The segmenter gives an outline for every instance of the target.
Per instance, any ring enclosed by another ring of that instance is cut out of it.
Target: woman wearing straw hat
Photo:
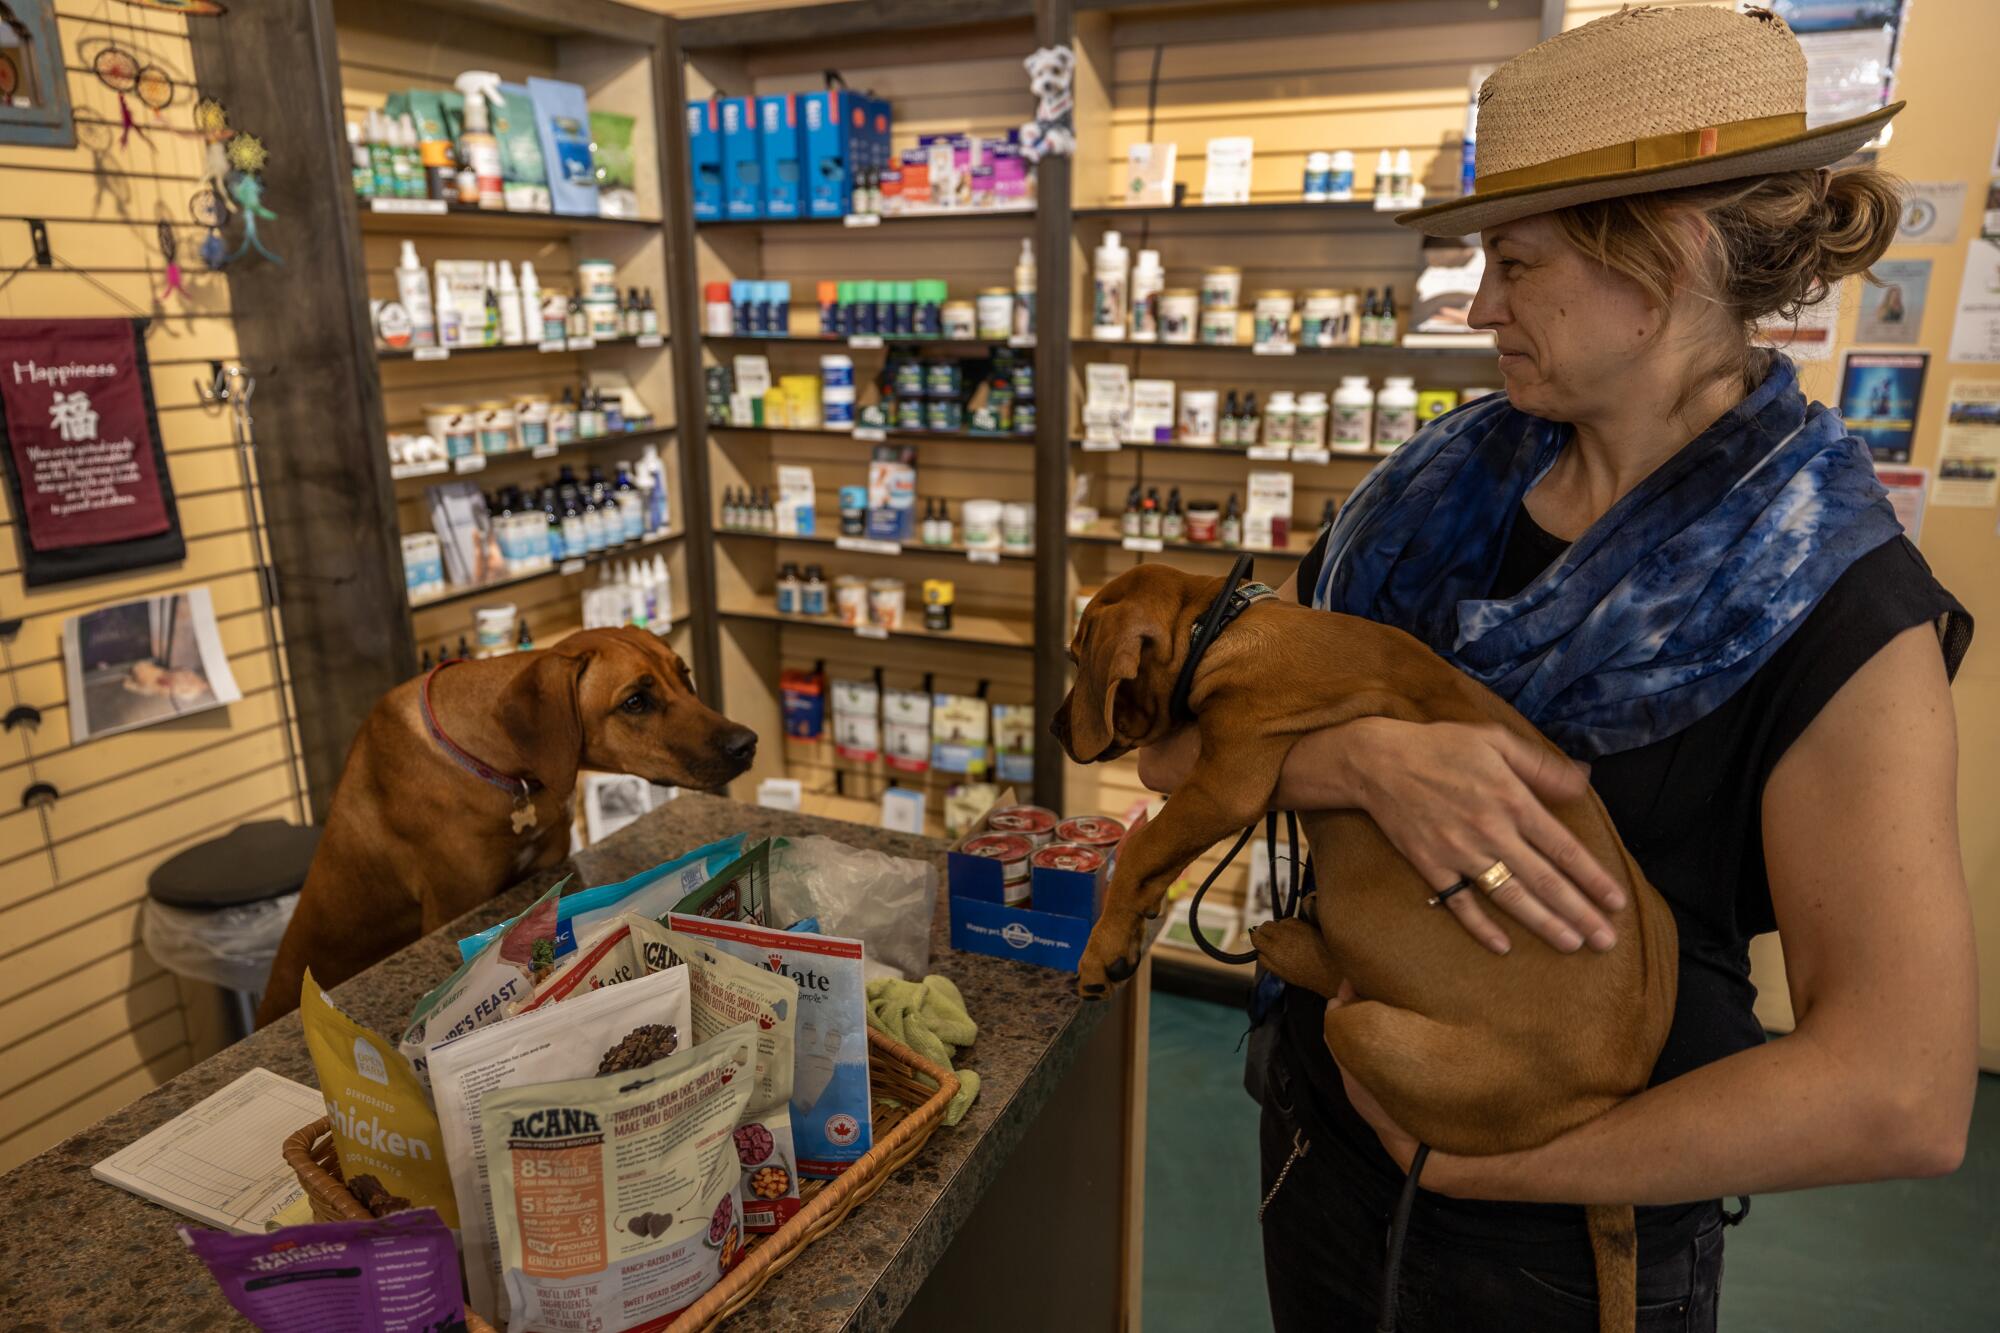
[[[1725,1197],[1954,1170],[1963,1153],[1976,1073],[1975,959],[1955,821],[1955,730],[1948,684],[1970,639],[1971,623],[1903,535],[1864,449],[1829,410],[1804,398],[1789,360],[1750,345],[1757,322],[1792,316],[1883,255],[1900,214],[1893,182],[1871,168],[1830,172],[1901,108],[1807,129],[1804,57],[1787,27],[1769,14],[1693,7],[1628,10],[1544,42],[1494,73],[1481,90],[1476,192],[1398,219],[1431,235],[1481,234],[1487,267],[1470,322],[1495,331],[1505,389],[1430,424],[1360,485],[1286,594],[1407,629],[1513,703],[1579,762],[1567,769],[1495,731],[1371,718],[1317,734],[1293,750],[1275,803],[1286,809],[1365,808],[1475,937],[1500,953],[1532,934],[1558,949],[1606,948],[1619,891],[1543,807],[1593,784],[1639,864],[1673,909],[1681,936],[1678,1008],[1650,1090],[1540,1149],[1498,1158],[1429,1157],[1398,1281],[1402,1330],[1597,1329],[1595,1282],[1580,1203],[1638,1203],[1640,1329],[1715,1327]],[[1250,1077],[1263,1102],[1264,1236],[1271,1305],[1279,1330],[1375,1327],[1386,1225],[1416,1144],[1332,1060],[1321,1037],[1325,998],[1290,991],[1272,1005],[1267,982]],[[1768,1044],[1752,1009],[1748,940],[1779,930],[1798,1030]],[[1142,755],[1148,785],[1169,790],[1191,760],[1191,733]]]

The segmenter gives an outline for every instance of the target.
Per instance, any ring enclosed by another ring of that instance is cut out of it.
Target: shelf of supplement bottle
[[[1323,465],[1330,463],[1353,462],[1371,466],[1385,455],[1327,450],[1325,458],[1310,454],[1303,458],[1288,450],[1264,446],[1231,446],[1178,443],[1143,443],[1122,442],[1115,446],[1094,446],[1081,439],[1072,438],[1072,451],[1089,454],[1112,454],[1128,451],[1183,453],[1219,457],[1230,457],[1256,463],[1293,463]]]
[[[665,334],[621,336],[620,337],[549,340],[544,342],[471,347],[377,348],[379,360],[443,361],[468,356],[483,356],[499,354],[568,354],[617,347],[648,349],[664,348],[669,340]]]
[[[356,201],[364,232],[403,235],[494,236],[533,239],[558,239],[580,232],[657,232],[665,225],[660,220],[483,209],[451,201],[420,199],[370,199]]]
[[[584,628],[580,623],[565,628],[536,641],[533,646],[537,648],[549,648],[557,645],[573,635],[584,632]],[[692,612],[684,610],[671,615],[665,631],[655,628],[653,632],[658,636],[662,637],[688,623],[692,618]]]
[[[1081,349],[1156,351],[1171,353],[1234,353],[1286,359],[1301,359],[1321,357],[1372,358],[1475,359],[1491,362],[1497,353],[1492,344],[1472,347],[1409,347],[1397,345],[1375,345],[1320,347],[1290,345],[1289,350],[1275,351],[1249,343],[1203,343],[1139,342],[1127,340],[1103,340],[1080,337],[1072,339],[1072,346]]]
[[[975,550],[958,543],[940,545],[915,542],[903,543],[823,533],[791,534],[728,528],[718,525],[715,531],[718,538],[834,546],[844,552],[890,557],[953,556],[961,557],[973,564],[998,564],[1001,560],[1033,562],[1034,551],[1000,548]]]
[[[597,552],[566,560],[541,568],[469,585],[449,586],[442,592],[409,599],[409,608],[413,611],[453,602],[482,597],[499,590],[516,586],[544,578],[577,574],[603,562],[680,539],[685,533],[679,529],[669,529]]]
[[[1077,544],[1122,547],[1138,554],[1160,554],[1166,552],[1185,552],[1197,554],[1230,555],[1244,553],[1281,560],[1299,560],[1310,551],[1318,536],[1317,529],[1309,534],[1293,532],[1284,548],[1262,547],[1216,542],[1195,542],[1182,539],[1171,541],[1159,538],[1124,537],[1115,524],[1101,523],[1088,531],[1068,533],[1068,540]]]
[[[1163,218],[1194,217],[1217,219],[1227,216],[1272,217],[1333,213],[1345,215],[1379,214],[1387,221],[1406,210],[1401,208],[1377,210],[1371,197],[1340,201],[1310,202],[1296,199],[1264,201],[1236,204],[1109,204],[1078,207],[1072,212],[1075,219],[1112,219],[1130,217],[1150,220]]]
[[[910,638],[985,648],[1033,651],[1033,626],[1026,622],[964,613],[955,609],[951,631],[931,631],[922,627],[920,597],[907,597],[905,626],[889,631],[870,625],[848,626],[832,616],[814,616],[780,613],[773,602],[762,599],[719,608],[719,614],[726,619],[762,621],[828,631],[869,639]]]
[[[818,438],[850,440],[856,443],[879,443],[887,440],[917,442],[963,442],[983,444],[1034,445],[1034,434],[1009,434],[963,431],[936,431],[894,428],[858,427],[852,430],[781,426],[727,426],[709,425],[708,435],[743,436],[774,434],[799,435]]]
[[[702,232],[743,229],[816,227],[855,230],[876,230],[883,226],[1019,219],[1032,219],[1036,214],[1036,208],[1032,204],[1020,207],[979,209],[966,208],[884,214],[850,214],[837,217],[816,217],[706,220],[697,223],[697,230]]]
[[[845,347],[855,350],[890,348],[901,350],[917,349],[956,354],[979,355],[998,348],[1011,347],[1017,350],[1033,350],[1033,340],[995,339],[956,340],[939,337],[814,335],[724,334],[703,334],[703,341],[712,344],[744,343],[795,344],[823,347]]]
[[[496,454],[474,454],[455,460],[424,463],[391,464],[391,476],[394,481],[410,481],[454,474],[464,475],[502,467],[526,460],[547,461],[608,444],[642,444],[662,441],[674,435],[677,428],[666,426],[639,431],[604,434],[559,445],[530,450],[518,449]],[[421,423],[404,428],[413,433],[421,433]]]

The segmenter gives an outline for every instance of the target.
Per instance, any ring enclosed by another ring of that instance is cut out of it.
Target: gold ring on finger
[[[1514,872],[1502,861],[1496,861],[1487,869],[1474,877],[1474,881],[1485,892],[1490,895],[1514,877]]]

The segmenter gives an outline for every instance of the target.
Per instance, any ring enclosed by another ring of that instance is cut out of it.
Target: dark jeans
[[[1386,1244],[1386,1218],[1342,1186],[1328,1152],[1308,1153],[1296,1162],[1264,1213],[1262,1227],[1268,1295],[1276,1333],[1371,1333],[1376,1328]],[[1594,1285],[1556,1278],[1460,1247],[1411,1227],[1400,1270],[1398,1333],[1598,1333],[1598,1310]],[[1683,1248],[1645,1263],[1638,1272],[1638,1333],[1714,1333],[1724,1245],[1720,1215]],[[1267,1103],[1260,1123],[1262,1189],[1268,1192],[1291,1153],[1296,1129],[1291,1119]]]

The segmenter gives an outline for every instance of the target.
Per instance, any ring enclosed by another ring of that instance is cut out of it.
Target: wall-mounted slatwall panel
[[[195,95],[185,18],[100,0],[62,0],[57,13],[81,143],[69,150],[0,147],[0,318],[152,316],[146,341],[160,431],[188,549],[182,563],[30,590],[22,582],[15,516],[0,495],[0,617],[23,621],[1,660],[0,709],[28,703],[44,714],[39,729],[0,732],[0,1072],[0,1171],[10,1167],[183,1069],[219,1044],[219,996],[209,988],[181,982],[151,959],[137,940],[147,876],[163,859],[251,818],[301,818],[300,778],[288,768],[284,696],[265,629],[256,544],[228,414],[202,404],[194,381],[209,379],[209,362],[241,357],[227,286],[197,258],[205,232],[188,215],[203,166],[200,140],[186,132]],[[244,698],[226,709],[72,746],[61,649],[64,619],[108,605],[198,585],[211,591],[224,649]],[[134,103],[135,133],[120,145],[118,98],[90,72],[87,53],[107,39],[143,55],[177,80],[176,100],[159,116]],[[188,295],[168,295],[156,224],[172,227]],[[35,268],[25,217],[46,220],[55,267]],[[34,780],[54,784],[61,796],[45,809],[20,809],[18,794]],[[283,226],[284,200],[274,198],[273,248],[305,242]]]

